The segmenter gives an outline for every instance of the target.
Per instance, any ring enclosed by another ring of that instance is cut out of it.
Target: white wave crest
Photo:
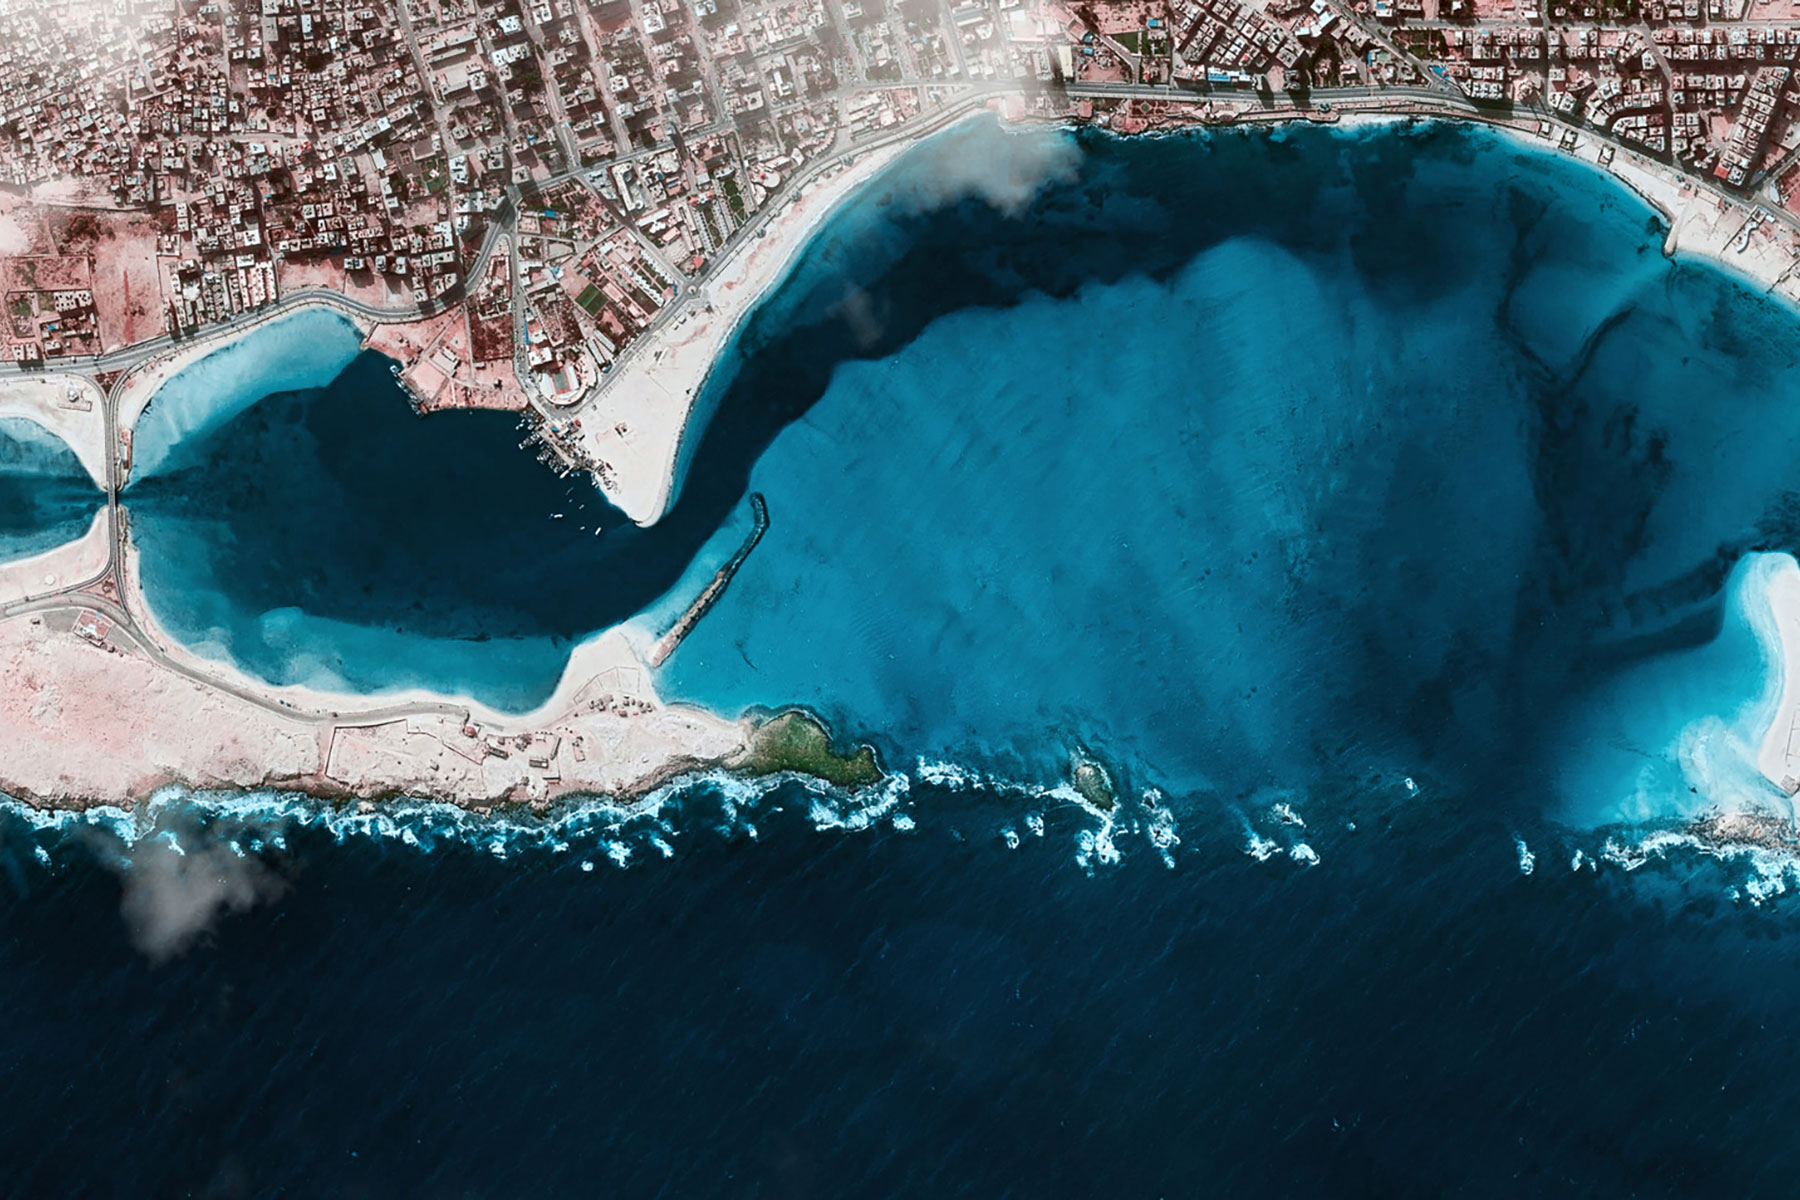
[[[1260,862],[1265,862],[1281,851],[1279,845],[1272,840],[1264,837],[1246,825],[1246,836],[1245,853]]]
[[[1110,816],[1098,830],[1081,830],[1077,836],[1077,851],[1074,861],[1091,877],[1095,876],[1097,866],[1114,866],[1123,860],[1113,836],[1114,824]]]
[[[810,778],[798,777],[794,779],[814,795],[808,813],[815,829],[821,832],[836,830],[858,831],[870,828],[882,819],[895,813],[910,792],[910,780],[904,774],[887,775],[878,785],[846,794]]]

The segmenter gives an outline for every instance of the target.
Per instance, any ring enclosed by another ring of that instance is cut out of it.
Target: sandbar
[[[51,594],[98,577],[107,565],[111,525],[110,514],[104,506],[97,510],[86,532],[78,538],[35,554],[0,564],[0,605],[11,605],[30,598]]]
[[[623,630],[613,629],[578,646],[552,699],[529,715],[504,714],[465,699],[417,690],[372,696],[268,685],[227,664],[201,658],[161,631],[144,600],[127,546],[126,600],[137,627],[120,624],[120,611],[99,596],[0,620],[0,726],[16,732],[0,770],[0,791],[35,804],[62,807],[140,801],[167,784],[240,788],[274,786],[324,797],[377,798],[400,794],[477,806],[505,803],[545,804],[567,795],[639,796],[675,775],[738,758],[748,747],[753,724],[661,701]]]

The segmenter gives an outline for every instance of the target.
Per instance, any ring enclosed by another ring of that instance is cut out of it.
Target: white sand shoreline
[[[322,298],[312,297],[298,304],[266,313],[249,323],[215,335],[201,336],[173,347],[138,364],[121,377],[115,386],[117,427],[122,436],[134,430],[145,409],[162,387],[179,374],[213,356],[231,349],[275,324],[315,310],[327,311],[349,322],[365,342],[378,324],[368,318]]]
[[[143,588],[136,544],[128,540],[123,583],[128,608],[145,634],[152,638],[171,660],[196,673],[206,675],[236,689],[250,691],[300,714],[332,714],[340,724],[358,724],[366,712],[382,713],[397,707],[433,705],[460,710],[471,721],[508,734],[539,727],[575,706],[579,692],[608,671],[620,671],[619,695],[657,703],[649,672],[628,637],[624,623],[590,635],[574,645],[555,690],[544,701],[524,713],[499,710],[466,695],[435,691],[422,687],[404,687],[370,692],[340,691],[300,684],[280,685],[267,682],[231,663],[196,652],[162,626]]]
[[[111,529],[110,514],[102,504],[95,513],[86,531],[77,538],[32,555],[0,564],[0,605],[11,604],[95,577],[106,567]]]
[[[1757,766],[1764,776],[1790,796],[1800,791],[1800,567],[1791,556],[1783,556],[1786,560],[1769,571],[1762,601],[1768,605],[1775,645],[1770,657],[1770,669],[1779,672],[1779,695],[1758,749]]]
[[[904,142],[847,154],[848,162],[809,182],[776,213],[761,234],[743,245],[708,277],[673,320],[650,332],[600,385],[599,393],[577,410],[582,422],[581,447],[592,461],[606,465],[596,475],[608,500],[639,525],[649,526],[664,516],[672,499],[691,417],[715,368],[744,320],[791,272],[807,245],[828,218],[914,143]]]
[[[1481,125],[1520,147],[1573,159],[1609,176],[1657,213],[1670,228],[1662,246],[1665,258],[1699,260],[1770,296],[1800,308],[1800,242],[1767,214],[1767,206],[1751,198],[1729,199],[1681,175],[1670,167],[1579,131],[1573,151],[1516,126],[1500,122],[1480,121]],[[1609,146],[1614,152],[1609,162],[1600,161]],[[1456,121],[1452,116],[1418,119]]]
[[[22,418],[49,432],[69,447],[97,487],[104,493],[108,486],[104,399],[94,381],[80,375],[53,372],[39,375],[9,376],[0,379],[0,418]]]
[[[36,807],[67,808],[143,800],[169,784],[238,789],[273,787],[324,796],[372,798],[399,795],[476,807],[525,801],[538,807],[570,794],[635,798],[676,775],[736,760],[746,751],[753,725],[687,706],[663,704],[622,629],[612,629],[577,646],[552,697],[529,713],[510,715],[470,700],[416,689],[368,695],[269,685],[233,666],[200,656],[166,633],[145,600],[129,544],[124,559],[124,602],[137,624],[137,636],[112,629],[106,603],[96,603],[80,623],[71,608],[31,611],[0,621],[0,726],[16,732],[0,765],[0,791]],[[139,648],[140,637],[177,667],[166,666]],[[102,558],[108,529],[99,521]]]

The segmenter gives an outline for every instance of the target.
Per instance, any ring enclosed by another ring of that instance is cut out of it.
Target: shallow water
[[[1062,771],[1070,745],[1086,741],[1135,780],[1187,797],[1242,798],[1263,789],[1406,773],[1587,822],[1670,814],[1746,787],[1740,756],[1707,772],[1678,752],[1687,723],[1712,718],[1754,743],[1740,712],[1763,692],[1764,655],[1753,637],[1723,639],[1726,573],[1744,552],[1794,544],[1786,477],[1796,446],[1794,317],[1715,272],[1662,261],[1649,211],[1590,172],[1462,130],[1347,138],[1311,132],[1136,145],[1089,141],[1082,167],[1112,230],[1150,227],[1143,197],[1228,228],[1181,265],[1113,278],[1104,270],[1063,294],[962,311],[895,334],[891,354],[838,367],[816,402],[754,464],[748,485],[767,493],[775,525],[724,601],[664,670],[667,690],[728,711],[780,697],[813,705],[903,754],[986,763],[1040,781]],[[724,407],[778,403],[791,389],[793,359],[821,338],[763,325]],[[763,322],[824,308],[843,270],[808,263]],[[1322,185],[1281,208],[1276,180],[1299,163]],[[1191,198],[1196,178],[1227,168],[1235,190],[1220,204]],[[1608,736],[1574,743],[1562,731],[1603,711]],[[901,262],[889,291],[922,286]],[[1644,757],[1669,767],[1656,781],[1639,778]],[[1040,206],[1077,203],[1051,184]]]
[[[74,453],[58,436],[25,418],[0,417],[0,562],[34,555],[82,536],[104,499]]]

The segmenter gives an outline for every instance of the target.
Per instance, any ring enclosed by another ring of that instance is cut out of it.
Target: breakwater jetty
[[[717,571],[700,594],[668,631],[660,637],[650,652],[648,663],[653,669],[660,666],[724,594],[734,576],[762,538],[769,525],[768,509],[762,493],[751,493],[750,500],[753,517],[752,528],[735,552]]]

